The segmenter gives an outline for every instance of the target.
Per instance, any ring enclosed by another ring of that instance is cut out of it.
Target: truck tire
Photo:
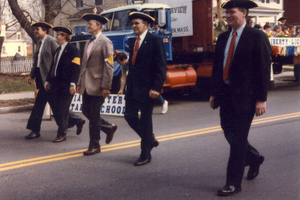
[[[282,64],[278,63],[273,63],[272,67],[273,65],[273,72],[274,74],[278,74],[282,72],[283,66],[282,68]]]
[[[273,81],[270,81],[269,84],[269,88],[270,90],[274,90],[276,88],[276,84],[274,79]]]
[[[197,81],[195,86],[191,91],[191,95],[192,99],[198,100],[201,101],[208,101],[210,96],[211,82],[211,78],[199,77],[201,78],[197,78]]]
[[[296,64],[298,65],[294,65],[294,76],[297,82],[300,83],[300,64]]]

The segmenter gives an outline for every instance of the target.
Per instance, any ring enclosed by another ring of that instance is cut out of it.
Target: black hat
[[[33,23],[32,22],[31,26],[36,27],[43,27],[49,29],[53,28],[53,26],[51,24],[41,21]]]
[[[141,19],[147,21],[149,23],[154,22],[155,20],[154,18],[147,14],[140,12],[135,12],[137,11],[133,12],[132,12],[128,14],[128,16],[130,20],[137,19]]]
[[[254,1],[250,0],[229,0],[225,2],[221,5],[222,8],[227,9],[233,8],[235,7],[239,7],[243,8],[248,9],[256,7],[258,7],[258,6]]]
[[[277,20],[279,21],[286,20],[288,18],[284,17],[282,17]]]
[[[108,19],[105,17],[97,14],[87,13],[83,15],[82,14],[81,18],[87,21],[91,20],[95,20],[101,23],[102,24],[104,24],[108,22]]]
[[[55,31],[60,31],[65,33],[69,35],[72,35],[73,32],[70,28],[62,26],[54,26],[52,29]]]

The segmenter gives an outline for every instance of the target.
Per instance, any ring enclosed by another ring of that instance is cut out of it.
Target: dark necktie
[[[37,46],[35,47],[37,47],[35,59],[35,62],[37,66],[36,67],[38,66],[38,62],[37,64],[38,60],[39,52],[41,47],[41,43],[42,43],[40,39],[37,43]]]
[[[223,80],[226,80],[228,77],[228,73],[232,57],[234,51],[235,43],[236,35],[237,31],[235,29],[233,32],[232,40],[231,38],[230,46],[228,52],[228,54],[225,66],[223,73]]]
[[[136,64],[135,63],[136,58],[138,50],[139,50],[140,38],[141,37],[138,37],[135,44],[134,51],[132,58],[132,65]]]
[[[51,74],[51,79],[54,75],[55,70],[59,55],[61,48],[60,46],[57,50],[55,57],[55,59],[54,63],[52,67]]]

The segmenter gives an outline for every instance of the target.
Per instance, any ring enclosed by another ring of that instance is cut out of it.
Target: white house
[[[1,35],[2,35],[5,37],[4,42],[2,48],[1,57],[11,57],[15,56],[16,53],[18,53],[22,56],[27,56],[27,44],[24,35],[24,33],[20,31],[10,30],[5,30],[5,25],[2,25]]]

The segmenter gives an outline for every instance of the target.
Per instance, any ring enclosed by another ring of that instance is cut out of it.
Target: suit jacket
[[[265,33],[259,30],[253,28],[246,24],[241,36],[232,59],[228,74],[229,80],[229,89],[234,105],[238,110],[253,109],[248,107],[257,101],[267,101],[267,94],[270,77],[271,53],[271,47],[268,39]],[[220,34],[217,42],[213,67],[212,80],[212,96],[215,96],[215,107],[219,106],[220,96],[222,95],[223,79],[223,67],[224,53],[226,45],[230,32],[230,30]]]
[[[40,72],[43,84],[44,85],[49,72],[51,67],[52,60],[54,56],[56,51],[59,46],[56,42],[56,41],[52,36],[48,35],[47,35],[44,42],[43,47],[40,51]],[[35,53],[33,58],[34,60],[33,66],[30,73],[30,77],[33,79],[36,78],[36,72],[38,57],[37,53]],[[42,40],[39,40],[37,44],[37,49],[40,48],[41,43],[39,42]]]
[[[138,51],[136,58],[135,65],[132,65],[131,59],[133,54],[135,40],[132,41],[130,45],[130,50],[129,67],[127,79],[127,86],[126,99],[133,98],[137,100],[152,100],[149,96],[149,92],[151,89],[156,91],[161,92],[165,79],[166,73],[166,51],[163,42],[161,38],[152,34],[148,32],[145,37]]]
[[[51,77],[51,72],[53,67],[54,61],[54,57],[56,53],[54,55],[52,59],[51,69],[50,70],[47,77],[46,81],[50,83],[51,84],[53,84],[54,79],[59,86],[60,84],[60,87],[65,87],[69,92],[69,87],[72,82],[76,84],[77,83],[80,71],[80,52],[77,47],[76,47],[70,43],[68,43],[65,48],[61,55],[60,60],[56,61],[59,63],[57,64],[56,77]]]
[[[88,95],[95,96],[102,96],[102,89],[106,89],[110,90],[112,81],[114,68],[113,67],[113,45],[111,41],[107,37],[101,33],[97,39],[96,38],[92,49],[88,58],[86,54],[88,45],[90,41],[87,41],[86,43],[82,60],[81,70],[78,82],[78,86],[81,86],[81,94],[84,94],[85,90]]]

